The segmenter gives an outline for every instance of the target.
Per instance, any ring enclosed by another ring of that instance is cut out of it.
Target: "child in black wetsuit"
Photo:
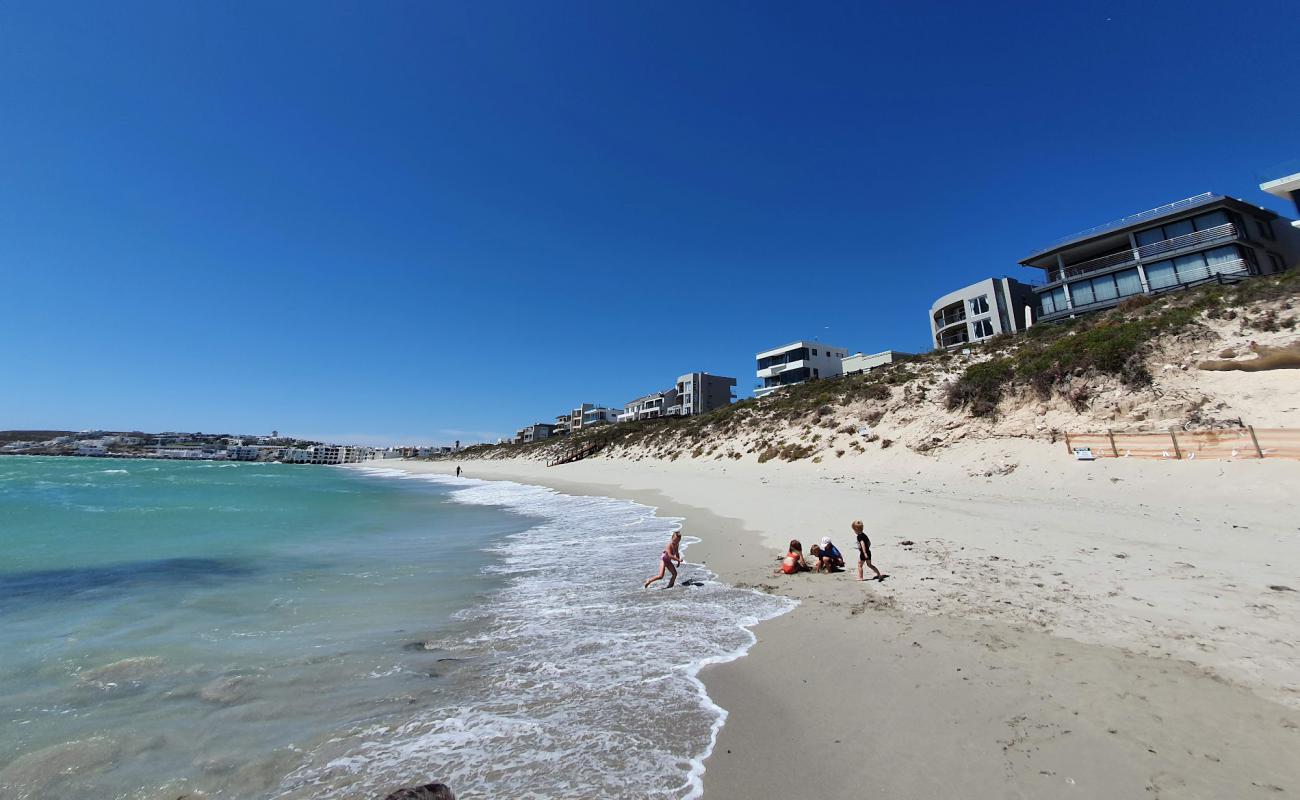
[[[874,566],[871,555],[871,541],[864,531],[863,521],[857,520],[850,525],[855,534],[859,553],[858,573],[859,581],[864,580],[863,564],[870,567],[875,574],[874,580],[883,580],[883,575],[879,569]]]

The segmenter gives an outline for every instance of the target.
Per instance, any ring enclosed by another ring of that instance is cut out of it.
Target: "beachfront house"
[[[953,348],[980,341],[1002,333],[1013,333],[1025,330],[1032,323],[1032,313],[1038,302],[1031,286],[1011,278],[987,278],[941,297],[932,304],[929,315],[933,346],[937,349]]]
[[[538,422],[531,425],[527,426],[521,430],[522,443],[529,443],[550,438],[555,428],[554,424]]]
[[[1300,216],[1300,171],[1287,176],[1266,182],[1260,185],[1261,190],[1268,193],[1284,199],[1290,199],[1296,207],[1297,216]],[[1300,218],[1291,222],[1292,227],[1300,228]],[[1300,163],[1295,166],[1300,169]]]
[[[613,423],[617,422],[620,412],[618,409],[607,407],[592,407],[583,411],[582,418],[582,427],[585,428],[600,424]]]
[[[736,378],[714,375],[703,372],[693,372],[678,377],[675,388],[676,398],[665,410],[666,415],[690,416],[705,413],[728,405],[734,401],[733,389],[737,384]]]
[[[842,360],[846,355],[846,349],[810,340],[800,340],[783,346],[756,353],[758,383],[754,391],[754,397],[763,397],[783,387],[798,384],[811,380],[841,375]]]
[[[657,418],[667,415],[667,409],[677,404],[678,395],[676,387],[642,396],[625,404],[623,411],[617,417],[618,422]]]
[[[849,375],[867,373],[875,369],[892,363],[899,358],[909,357],[914,354],[897,351],[887,350],[873,354],[865,354],[859,353],[842,358],[842,374]]]
[[[1035,288],[1039,320],[1052,321],[1116,306],[1126,297],[1172,291],[1212,281],[1224,282],[1280,272],[1300,260],[1300,233],[1276,213],[1232,197],[1210,193],[1203,193],[1072,234],[1028,256],[1020,262],[1024,266],[1043,270],[1046,284]]]
[[[588,403],[583,403],[578,407],[571,410],[569,414],[568,429],[571,433],[582,430],[584,416],[587,412],[595,408],[594,404]]]

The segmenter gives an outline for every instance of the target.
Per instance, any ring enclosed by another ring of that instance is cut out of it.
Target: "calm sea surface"
[[[639,589],[676,520],[661,518],[644,506],[602,498],[571,497],[519,484],[405,475],[384,469],[66,458],[0,457],[0,797],[43,798],[73,792],[108,798],[175,798],[187,792],[229,798],[368,798],[400,786],[445,779],[464,797],[687,797],[698,793],[700,765],[725,714],[710,702],[694,675],[705,662],[735,658],[754,641],[746,627],[786,609],[784,601],[726,587],[698,567],[683,570],[692,586],[666,591]]]

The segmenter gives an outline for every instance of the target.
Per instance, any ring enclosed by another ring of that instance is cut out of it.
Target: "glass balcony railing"
[[[1141,259],[1165,255],[1179,250],[1216,243],[1237,238],[1238,234],[1236,226],[1230,222],[1225,224],[1145,245],[1134,250],[1128,250],[1068,266],[1063,270],[1051,270],[1048,274],[1049,282],[1056,282],[1135,262]]]

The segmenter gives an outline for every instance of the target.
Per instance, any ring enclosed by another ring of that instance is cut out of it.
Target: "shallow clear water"
[[[570,497],[519,484],[408,476],[367,468],[0,457],[0,796],[22,798],[81,790],[102,797],[163,798],[197,790],[214,797],[377,797],[396,786],[446,779],[464,797],[683,797],[697,792],[700,763],[723,716],[693,677],[702,662],[736,657],[753,641],[744,626],[785,609],[782,601],[722,586],[689,565],[682,574],[695,585],[667,592],[639,589],[674,523],[644,507],[609,499]]]

